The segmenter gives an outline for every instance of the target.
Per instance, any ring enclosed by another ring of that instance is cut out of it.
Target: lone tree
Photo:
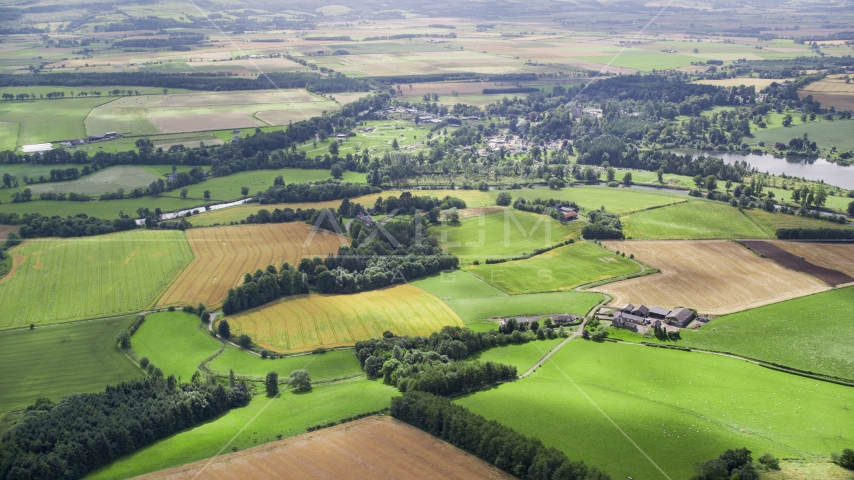
[[[219,336],[226,339],[230,338],[230,327],[227,321],[223,320],[218,324],[217,328]]]
[[[247,349],[251,346],[252,342],[250,337],[249,336],[245,334],[241,334],[238,338],[238,339],[237,343],[242,347]]]
[[[126,331],[122,331],[117,334],[116,339],[117,344],[123,349],[128,349],[131,345],[131,339],[129,333]]]
[[[512,200],[512,196],[507,192],[500,192],[497,197],[496,200],[496,205],[501,206],[508,206],[510,205]]]
[[[279,393],[278,378],[278,372],[272,371],[267,374],[265,382],[265,386],[267,395],[271,397],[276,395]]]
[[[290,377],[289,384],[298,392],[311,391],[311,379],[309,374],[306,370],[302,369],[291,372]]]

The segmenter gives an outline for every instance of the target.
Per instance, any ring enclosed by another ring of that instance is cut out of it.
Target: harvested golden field
[[[461,320],[444,302],[420,289],[410,285],[397,285],[377,290],[347,295],[329,295],[313,294],[290,297],[265,307],[234,316],[228,319],[233,335],[248,334],[258,346],[276,351],[292,353],[310,351],[319,347],[329,348],[350,345],[360,340],[381,337],[384,331],[390,331],[397,335],[427,335],[447,325],[463,325]]]
[[[608,248],[634,255],[639,260],[659,269],[661,273],[603,285],[593,289],[613,296],[612,305],[619,305],[629,303],[661,306],[667,308],[682,306],[695,309],[704,314],[726,314],[828,290],[827,286],[813,277],[784,268],[770,259],[762,258],[735,242],[723,240],[695,241],[641,241],[603,242]]]
[[[831,106],[835,107],[837,111],[854,110],[854,93],[838,92],[837,91],[827,92],[799,91],[800,98],[806,98],[806,96],[812,96],[814,100],[819,102],[824,106]]]
[[[278,267],[283,263],[297,264],[302,257],[325,256],[330,253],[336,253],[341,245],[350,244],[348,239],[321,229],[313,236],[310,226],[301,222],[280,224],[246,225],[191,229],[186,231],[195,259],[160,300],[160,306],[181,305],[195,305],[200,302],[209,307],[221,305],[229,289],[237,286],[242,280],[243,275],[272,264]]]
[[[455,478],[478,479],[509,479],[514,478],[491,465],[415,427],[389,417],[368,417],[362,419],[245,450],[138,477],[142,479],[226,479],[231,478],[252,479],[287,478],[292,480],[325,478],[374,479],[414,479]]]
[[[829,78],[829,77],[816,82],[810,83],[804,87],[803,91],[812,92],[833,92],[854,93],[854,83],[847,83],[841,78]]]
[[[693,83],[705,85],[709,85],[721,87],[742,86],[755,86],[757,91],[769,86],[774,82],[779,83],[792,79],[769,79],[759,78],[742,77],[738,78],[734,78],[711,80],[702,80],[694,82]]]
[[[819,266],[840,271],[854,277],[854,244],[828,243],[802,242],[769,241],[771,243],[797,256],[802,257],[807,261]]]

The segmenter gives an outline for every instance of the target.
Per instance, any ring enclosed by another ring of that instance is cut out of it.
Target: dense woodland
[[[27,408],[19,422],[4,432],[0,444],[0,479],[75,479],[155,441],[215,417],[232,408],[245,406],[250,401],[250,394],[241,386],[230,388],[220,385],[178,384],[174,377],[165,378],[154,376],[107,387],[104,392],[92,394],[76,394],[65,397],[57,404],[43,398]]]
[[[391,412],[393,417],[408,423],[477,456],[520,479],[533,480],[605,480],[611,478],[606,474],[579,461],[571,461],[560,450],[545,447],[540,440],[522,435],[495,421],[490,421],[442,397],[423,392],[410,391],[392,399]]]

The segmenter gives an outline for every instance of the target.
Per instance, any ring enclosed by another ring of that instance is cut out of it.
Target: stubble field
[[[10,251],[14,260],[13,271],[0,281],[0,329],[35,324],[49,324],[79,319],[108,316],[140,311],[153,304],[175,275],[191,261],[192,254],[183,232],[138,230],[102,236],[65,239],[46,239],[30,240]]]
[[[823,267],[838,270],[854,277],[854,244],[830,243],[801,242],[771,241],[771,243],[797,256],[802,257],[811,263]]]
[[[264,307],[228,318],[233,335],[248,334],[258,346],[276,351],[292,353],[309,351],[319,347],[327,348],[351,345],[360,340],[382,337],[384,331],[390,331],[397,335],[428,335],[447,325],[463,326],[461,320],[451,309],[436,298],[420,289],[409,285],[398,285],[377,290],[348,295],[329,295],[311,294],[287,298]]]
[[[347,238],[319,229],[313,235],[311,226],[301,222],[279,224],[247,225],[193,229],[186,231],[195,259],[160,300],[159,306],[180,305],[194,305],[201,302],[210,308],[219,305],[224,300],[229,289],[239,285],[245,273],[252,273],[269,265],[275,265],[278,269],[284,262],[295,266],[301,258],[319,256],[325,258],[328,253],[337,253],[339,247],[350,243]]]
[[[741,245],[730,241],[626,241],[622,242],[603,242],[608,248],[632,254],[639,260],[659,269],[662,273],[617,282],[593,288],[613,296],[611,304],[617,306],[629,303],[661,306],[667,308],[682,306],[695,309],[704,314],[724,314],[781,301],[826,290],[827,285],[807,275],[785,269],[771,260],[759,257]]]
[[[204,461],[146,475],[144,479],[176,479],[189,477],[203,479],[235,478],[258,479],[281,476],[293,479],[336,478],[367,479],[404,477],[414,479],[455,478],[478,479],[509,479],[513,477],[493,466],[423,431],[390,417],[370,417],[236,453],[230,453],[218,458],[211,463]]]

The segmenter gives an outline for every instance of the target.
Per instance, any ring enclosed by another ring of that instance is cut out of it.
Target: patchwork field
[[[364,479],[393,478],[405,471],[407,478],[418,479],[451,478],[484,479],[507,479],[514,478],[495,467],[423,431],[390,417],[369,417],[355,421],[236,453],[229,453],[211,462],[203,461],[143,476],[146,479],[176,479],[190,477],[201,479],[217,479],[227,477],[253,479],[267,478],[271,475],[296,479],[341,478]]]
[[[695,309],[704,314],[724,314],[781,301],[827,290],[827,285],[809,276],[786,269],[771,260],[760,257],[739,244],[729,241],[626,241],[622,242],[604,242],[608,248],[623,251],[646,263],[659,269],[661,273],[622,281],[595,287],[596,291],[607,293],[613,297],[611,305],[617,306],[629,303],[661,306],[667,308],[682,306]]]
[[[0,311],[4,312],[0,321],[0,329],[27,325],[33,323],[38,325],[80,319],[116,315],[139,311],[154,303],[160,294],[171,281],[192,259],[192,254],[183,232],[138,230],[102,236],[65,239],[52,238],[27,241],[10,252],[14,259],[13,271],[0,281]]]
[[[537,249],[549,247],[579,234],[584,222],[577,222],[562,224],[548,216],[504,208],[504,211],[461,220],[459,225],[444,225],[430,229],[430,234],[451,252],[460,257],[464,263],[493,257],[504,258],[530,253]]]
[[[118,383],[142,375],[142,371],[116,347],[115,336],[133,323],[134,316],[66,325],[60,325],[32,330],[19,330],[0,333],[0,372],[0,414],[7,411],[26,407],[40,397],[46,397],[57,402],[61,397],[75,392],[84,393],[101,391],[105,385]]]
[[[164,372],[165,376],[174,375],[182,382],[189,382],[201,362],[217,351],[221,343],[209,335],[206,325],[201,324],[200,319],[197,315],[177,311],[175,312],[161,312],[147,315],[144,323],[132,337],[132,347],[139,357],[148,357],[150,361]]]
[[[274,359],[264,359],[233,347],[228,347],[224,352],[213,360],[208,366],[213,370],[226,376],[231,368],[238,375],[247,375],[262,378],[270,371],[276,371],[281,379],[286,379],[293,370],[304,369],[308,371],[313,382],[326,381],[360,375],[365,375],[353,349],[334,350],[321,354],[297,355]]]
[[[284,262],[295,266],[301,258],[318,256],[323,257],[330,253],[337,253],[339,247],[350,243],[347,238],[319,229],[316,234],[312,234],[312,227],[302,222],[293,222],[278,224],[248,225],[191,229],[186,232],[195,259],[160,300],[159,305],[194,305],[200,302],[209,307],[219,305],[224,299],[229,289],[239,285],[245,273],[250,273],[274,264],[278,269]]]
[[[847,287],[748,310],[720,317],[697,331],[683,330],[683,341],[678,343],[687,346],[729,352],[813,372],[854,379],[854,330],[850,313],[851,303],[854,287]]]
[[[771,243],[797,256],[802,257],[811,263],[824,267],[841,271],[851,276],[854,276],[854,245],[850,244],[821,243],[813,242],[799,242],[771,241]]]
[[[728,238],[761,238],[770,236],[737,209],[729,205],[718,202],[707,202],[693,201],[657,209],[639,212],[623,218],[624,232],[627,239],[705,239]]]
[[[610,278],[626,275],[640,271],[640,266],[634,262],[588,242],[579,242],[552,250],[529,259],[495,264],[471,266],[465,267],[465,271],[473,274],[501,290],[512,294],[570,290],[580,285]]]
[[[109,192],[114,192],[121,188],[128,192],[136,188],[145,188],[158,179],[163,179],[144,167],[136,166],[115,166],[71,181],[46,183],[34,185],[30,187],[34,195],[38,195],[42,193],[81,193],[91,195],[98,195]]]
[[[323,295],[313,294],[287,298],[262,308],[228,318],[233,335],[247,334],[260,346],[276,351],[295,353],[309,351],[319,347],[329,348],[354,344],[358,340],[381,337],[384,331],[390,330],[397,335],[427,335],[447,325],[463,325],[458,316],[448,307],[422,290],[409,285],[399,285],[378,290],[348,295]]]
[[[614,478],[661,478],[663,473],[671,478],[689,478],[694,472],[693,463],[713,458],[735,445],[748,447],[757,456],[767,452],[779,457],[824,458],[854,441],[854,422],[849,409],[854,396],[850,388],[778,372],[739,360],[719,356],[630,345],[573,340],[553,356],[530,377],[458,399],[458,403],[486,417],[500,422],[522,433],[538,437],[547,445],[563,450],[568,456],[602,468]],[[525,405],[524,414],[507,415],[507,405]],[[614,461],[615,451],[619,451],[619,462]]]
[[[87,478],[98,479],[128,478],[216,456],[225,449],[235,448],[243,450],[276,440],[278,434],[286,438],[305,433],[307,427],[330,422],[386,408],[397,390],[380,382],[361,380],[326,386],[315,387],[307,394],[282,393],[278,398],[270,399],[262,395],[254,397],[248,406],[232,410],[215,419],[166,438],[124,457],[93,473]]]

